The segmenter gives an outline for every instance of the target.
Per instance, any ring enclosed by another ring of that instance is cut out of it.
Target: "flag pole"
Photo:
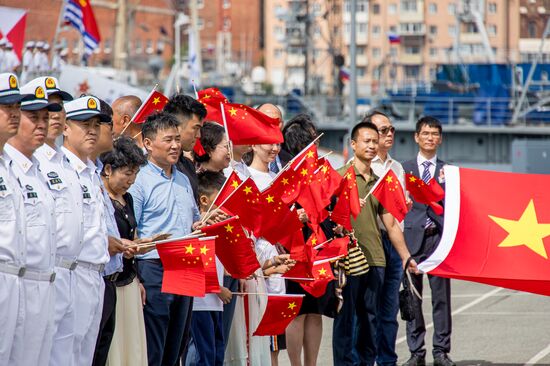
[[[314,249],[316,249],[316,250],[320,248],[330,242],[334,240],[333,238],[327,240],[326,241],[315,246]]]
[[[147,102],[156,90],[158,86],[158,83],[157,83],[149,94],[145,100],[141,105],[136,112],[124,127],[120,133],[120,135],[122,135],[133,121],[136,115],[143,109]]]
[[[223,102],[220,102],[220,105],[221,111],[224,127],[228,142],[229,146],[230,161],[231,160],[232,162],[234,159],[232,144],[228,130],[228,129],[225,112]]]
[[[62,21],[64,17],[65,8],[66,2],[62,1],[60,10],[57,23],[51,48],[55,53],[55,49],[58,38],[61,28]],[[22,64],[22,59],[21,62]]]
[[[250,177],[249,177],[243,181],[234,191],[229,194],[226,198],[218,207],[219,208],[223,206],[227,201],[228,199],[232,197],[233,193],[234,195],[238,190]],[[209,216],[204,215],[206,216],[201,220],[201,223],[205,222],[212,216],[212,212]]]
[[[306,295],[304,294],[285,294],[269,293],[249,292],[232,292],[233,295],[255,295],[274,296],[293,297],[303,297]]]
[[[225,187],[229,180],[230,176],[228,177],[227,177],[225,181],[220,190],[218,190],[218,192],[214,199],[213,199],[211,204],[206,212],[204,216],[205,217],[209,214],[214,204]]]

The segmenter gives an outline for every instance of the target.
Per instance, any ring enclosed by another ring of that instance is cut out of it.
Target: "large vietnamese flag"
[[[550,263],[546,246],[550,244],[550,201],[548,197],[548,187],[550,187],[550,176],[493,172],[447,166],[445,170],[446,188],[444,229],[441,240],[435,252],[425,261],[418,266],[420,270],[434,275],[483,283],[523,291],[546,295],[550,295]]]

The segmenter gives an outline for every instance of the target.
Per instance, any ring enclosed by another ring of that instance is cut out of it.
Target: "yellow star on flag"
[[[193,251],[196,249],[191,245],[193,244],[189,244],[186,248],[185,246],[186,251],[185,254],[193,254]]]
[[[329,169],[328,166],[324,165],[323,165],[321,169],[324,174],[325,174],[327,173]]]
[[[518,221],[514,220],[497,217],[490,215],[488,216],[501,227],[508,232],[508,236],[497,246],[502,247],[512,247],[524,245],[542,257],[548,259],[547,253],[544,244],[543,239],[550,235],[550,223],[539,223],[537,217],[533,200],[531,199]]]
[[[237,111],[234,107],[230,107],[232,108],[229,111],[230,115],[233,117],[237,115]]]
[[[200,248],[200,250],[201,254],[202,254],[206,255],[207,253],[207,251],[211,250],[208,248],[207,247],[205,244],[204,246]]]
[[[231,232],[231,234],[234,227],[229,224],[225,225],[224,227],[226,230],[226,232]]]
[[[412,176],[410,178],[409,176],[409,181],[413,183],[416,182],[417,178],[416,180],[416,177]]]
[[[160,103],[160,97],[155,97],[157,98],[154,98],[152,103],[155,105],[159,103]]]
[[[309,158],[313,158],[314,156],[314,152],[310,150],[307,154],[308,159]]]
[[[233,180],[231,184],[232,187],[236,189],[238,186],[239,185],[237,181],[235,180]]]
[[[386,180],[388,183],[392,183],[393,181],[393,177],[392,176],[388,176],[386,179]]]
[[[270,195],[269,194],[266,198],[267,202],[269,203],[273,203],[274,201],[274,197]]]
[[[243,191],[244,191],[246,195],[247,195],[252,192],[252,190],[250,186],[246,186],[248,187],[245,187]]]
[[[282,178],[281,181],[283,185],[285,185],[289,184],[288,179],[286,178]]]
[[[318,269],[319,275],[326,275],[326,271],[327,272],[325,268],[321,268],[319,271]]]
[[[211,96],[207,94],[205,94],[203,98],[203,99],[207,99],[212,97]]]
[[[317,240],[316,238],[312,238],[311,242],[313,247],[315,244],[316,246]]]
[[[304,167],[301,171],[301,174],[304,176],[308,174],[308,170],[305,168]]]
[[[293,310],[296,306],[296,303],[294,302],[292,302],[288,304],[288,309],[289,309]]]
[[[349,179],[347,180],[351,179],[352,175],[351,177],[351,173],[348,172],[345,176],[345,179]]]

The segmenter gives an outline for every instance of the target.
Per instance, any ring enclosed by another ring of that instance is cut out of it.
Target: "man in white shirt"
[[[20,108],[20,103],[24,96],[20,94],[17,78],[13,73],[2,73],[0,77],[0,283],[2,283],[2,295],[0,299],[0,328],[2,332],[0,339],[0,364],[5,365],[9,364],[17,321],[23,321],[23,313],[18,310],[25,307],[21,297],[21,278],[24,273],[26,251],[25,232],[25,213],[22,193],[19,185],[11,170],[11,161],[4,153],[4,147],[8,139],[16,135],[19,127],[21,113]]]
[[[96,97],[86,96],[65,103],[67,119],[62,150],[79,176],[80,184],[82,188],[84,232],[82,249],[78,258],[78,266],[74,272],[77,280],[74,347],[72,351],[75,365],[90,365],[92,361],[102,313],[104,290],[103,271],[109,259],[105,208],[99,178],[96,173],[96,165],[88,158],[95,150],[99,135],[100,123],[110,121],[110,117],[100,112],[100,102]]]
[[[381,235],[386,261],[384,280],[381,291],[379,318],[377,326],[377,356],[376,361],[378,365],[396,365],[398,359],[395,348],[398,326],[397,318],[399,307],[399,300],[398,295],[403,271],[401,258],[391,243],[383,223],[379,219],[379,225],[381,229]],[[404,171],[402,165],[388,154],[393,145],[395,129],[388,116],[381,112],[375,111],[368,114],[363,118],[363,122],[371,122],[377,127],[379,134],[378,154],[371,162],[371,168],[378,177],[383,177],[387,169],[392,168],[405,191]],[[402,230],[403,224],[399,223]]]
[[[56,139],[61,136],[65,127],[65,112],[63,108],[57,112],[50,112],[48,132],[44,144],[33,154],[40,163],[40,171],[54,198],[57,223],[56,238],[57,251],[55,263],[56,278],[55,285],[56,291],[55,312],[52,337],[52,346],[50,354],[50,365],[72,364],[72,353],[66,351],[73,348],[74,337],[76,278],[74,271],[78,263],[77,258],[82,248],[83,228],[82,205],[82,189],[76,172],[60,148],[56,146]],[[73,99],[71,95],[59,89],[57,78],[52,77],[39,77],[28,84],[44,88],[49,102],[61,104]]]
[[[48,102],[44,88],[29,83],[21,88],[21,92],[33,96],[21,102],[21,120],[17,134],[9,139],[4,151],[11,159],[14,176],[18,179],[23,195],[26,224],[26,259],[22,293],[25,301],[23,322],[17,324],[13,349],[9,365],[29,365],[48,364],[50,354],[55,300],[54,270],[56,250],[56,220],[54,200],[48,187],[39,170],[38,161],[32,154],[45,142],[48,126],[48,111],[60,111],[61,105]]]

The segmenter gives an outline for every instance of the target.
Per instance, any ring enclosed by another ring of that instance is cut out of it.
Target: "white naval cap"
[[[26,43],[26,47],[28,48],[32,48],[35,47],[35,42],[33,41],[29,41]]]
[[[21,106],[21,111],[33,111],[42,109],[46,108],[48,111],[57,112],[62,110],[62,106],[57,103],[49,103],[47,97],[43,84],[39,78],[32,80],[26,84],[21,88],[21,94],[29,94],[32,96],[30,98],[26,98],[22,101]]]
[[[100,122],[111,122],[111,117],[101,112],[100,107],[100,102],[98,98],[91,96],[82,96],[82,97],[75,99],[64,104],[67,119],[79,121],[84,121],[94,117],[99,117]]]
[[[45,43],[41,41],[37,41],[36,43],[36,47],[39,48],[43,48],[44,44]]]
[[[20,91],[17,76],[12,73],[0,73],[0,104],[13,104],[21,102],[24,98],[32,96],[21,94]]]
[[[55,77],[47,76],[44,77],[40,77],[35,79],[39,82],[41,86],[43,86],[46,92],[46,97],[57,94],[61,97],[63,101],[70,101],[74,98],[67,92],[60,89],[58,80]]]

